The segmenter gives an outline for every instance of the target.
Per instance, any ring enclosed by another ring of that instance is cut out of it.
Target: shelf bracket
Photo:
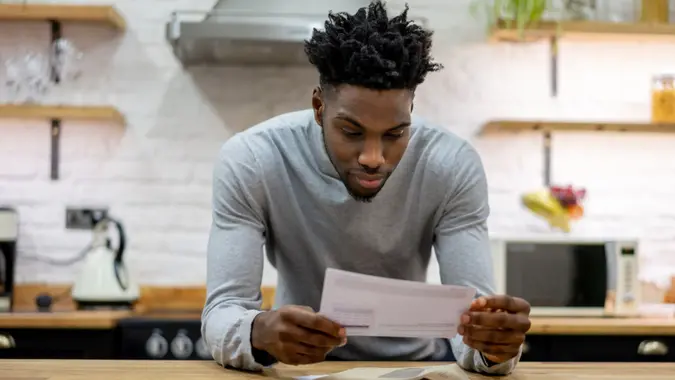
[[[58,180],[59,178],[60,149],[61,131],[61,119],[51,119],[51,127],[50,129],[51,143],[50,166],[51,172],[50,176],[52,180]],[[60,83],[61,78],[56,64],[61,54],[59,47],[53,43],[61,38],[62,32],[61,22],[57,20],[50,20],[51,40],[49,57],[51,80],[56,84]]]
[[[557,36],[552,36],[550,39],[550,64],[551,62],[550,80],[551,96],[555,98],[558,94],[558,87],[559,65],[558,59],[559,51],[559,40]],[[551,156],[552,144],[551,131],[547,129],[543,129],[543,178],[544,186],[548,188],[551,186]]]
[[[544,165],[543,169],[544,173],[544,186],[548,188],[551,184],[551,133],[548,129],[543,132],[544,141],[543,142],[543,151]]]
[[[559,77],[558,67],[559,41],[557,36],[552,36],[550,39],[551,67],[550,65],[551,73],[551,84],[551,96],[556,98],[558,91],[558,75]]]
[[[59,162],[60,150],[61,124],[61,120],[57,119],[51,119],[51,155],[50,159],[51,173],[51,179],[55,180],[59,179]]]

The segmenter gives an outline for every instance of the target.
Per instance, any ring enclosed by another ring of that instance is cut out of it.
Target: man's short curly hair
[[[329,85],[336,86],[342,84],[355,85],[377,90],[398,89],[414,89],[425,80],[427,73],[440,70],[443,66],[433,61],[430,55],[433,33],[407,19],[408,7],[399,15],[389,20],[385,6],[381,1],[374,1],[367,7],[360,8],[354,15],[342,12],[336,14],[330,12],[323,31],[315,29],[310,40],[305,42],[305,51],[311,64],[315,66],[319,72],[321,85]]]

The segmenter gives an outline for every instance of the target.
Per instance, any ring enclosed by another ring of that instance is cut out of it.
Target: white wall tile
[[[209,10],[214,0],[120,0],[114,2],[130,24],[126,34],[113,38],[109,30],[92,26],[66,25],[63,33],[85,52],[84,74],[77,83],[65,84],[49,95],[47,101],[86,104],[112,103],[120,108],[130,122],[126,129],[94,123],[64,122],[62,180],[49,181],[49,127],[45,123],[13,120],[0,121],[0,202],[17,206],[22,216],[18,281],[71,281],[79,267],[54,267],[25,258],[36,254],[57,258],[74,256],[88,242],[89,233],[64,229],[64,212],[66,205],[105,205],[126,222],[129,238],[129,259],[138,278],[148,284],[203,284],[206,246],[210,221],[211,169],[218,148],[232,134],[278,113],[308,107],[317,74],[311,69],[228,69],[206,68],[183,71],[164,41],[164,25],[173,9]],[[468,1],[410,0],[411,13],[426,16],[437,31],[434,56],[447,67],[440,73],[432,74],[418,92],[416,111],[470,140],[482,154],[490,184],[492,214],[489,223],[494,234],[550,234],[546,224],[520,207],[518,195],[542,185],[541,135],[533,134],[475,137],[481,124],[493,118],[550,118],[610,120],[649,120],[651,75],[674,71],[675,45],[616,43],[561,44],[559,98],[550,99],[548,44],[488,44],[483,42],[484,25],[469,14]],[[645,252],[643,275],[650,278],[675,274],[675,137],[664,135],[563,134],[554,136],[553,181],[588,187],[587,217],[575,226],[573,235],[634,235],[640,238]],[[25,49],[42,50],[48,46],[47,24],[0,24],[0,58],[15,53],[17,45]],[[267,266],[263,282],[274,285],[277,274]],[[438,282],[436,262],[432,261],[429,281]],[[401,9],[404,1],[389,1],[394,8]]]

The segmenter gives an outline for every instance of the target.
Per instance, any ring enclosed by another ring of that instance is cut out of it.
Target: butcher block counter
[[[0,379],[53,380],[81,380],[88,379],[107,380],[130,379],[139,380],[143,379],[184,380],[249,380],[275,377],[224,369],[213,362],[185,361],[134,361],[24,360],[0,360]],[[672,380],[675,376],[675,363],[659,364],[651,363],[647,364],[605,363],[592,364],[572,363],[520,363],[516,370],[509,376],[501,378],[524,380],[578,379],[591,380],[633,380],[637,378],[647,378],[651,380]],[[302,375],[318,375],[338,372],[357,367],[405,367],[429,365],[431,363],[381,362],[327,362],[309,366],[292,367],[280,365],[276,367],[279,378],[290,378]],[[495,377],[468,374],[470,379],[489,379]]]
[[[59,301],[53,306],[53,312],[37,312],[34,300],[37,294],[44,293],[55,295],[68,294],[68,285],[58,285],[24,284],[16,287],[15,312],[9,313],[0,313],[0,329],[23,328],[35,329],[39,328],[98,329],[110,329],[115,327],[120,319],[135,317],[187,319],[199,319],[206,291],[204,287],[156,287],[146,286],[141,289],[141,298],[134,311],[74,311],[74,304],[69,297],[59,297]],[[657,318],[547,318],[533,317],[530,334],[561,335],[573,334],[590,335],[675,335],[675,319]],[[275,291],[274,287],[262,287],[263,309],[270,309],[273,303]]]
[[[0,359],[148,359],[146,344],[156,328],[160,328],[163,337],[170,342],[179,336],[181,331],[188,331],[189,339],[196,345],[201,336],[200,310],[203,305],[205,291],[204,287],[184,288],[144,288],[138,305],[134,310],[120,311],[74,311],[72,300],[61,297],[50,312],[36,312],[34,299],[37,293],[63,294],[67,289],[24,288],[23,295],[14,300],[22,300],[14,313],[0,313],[0,347]],[[675,319],[661,318],[554,318],[532,317],[532,325],[523,348],[523,362],[609,362],[658,363],[675,362]],[[264,308],[272,306],[273,291],[263,289]],[[172,359],[172,352],[152,358],[156,360]],[[198,355],[194,349],[192,356]]]
[[[0,313],[0,328],[58,328],[81,329],[109,329],[114,328],[119,320],[132,317],[187,319],[200,319],[200,310],[194,310],[181,312],[171,311],[145,310],[127,311],[83,311],[62,310],[51,312],[23,311],[9,313]],[[565,335],[570,334],[594,335],[601,334],[624,335],[675,335],[675,319],[643,318],[548,318],[532,317],[532,325],[529,334]]]
[[[0,329],[5,328],[45,328],[49,329],[56,328],[79,329],[111,329],[115,327],[120,319],[131,317],[134,313],[130,311],[84,311],[62,310],[51,312],[23,311],[8,313],[0,313]]]
[[[166,311],[158,310],[108,311],[104,310],[94,311],[61,310],[52,312],[22,311],[24,312],[0,313],[0,329],[20,328],[41,329],[86,329],[97,330],[114,329],[120,320],[131,318],[144,318],[186,320],[200,320],[201,310],[188,310],[182,311],[170,310]]]

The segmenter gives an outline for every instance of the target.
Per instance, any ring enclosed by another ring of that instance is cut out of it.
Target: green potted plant
[[[597,12],[597,0],[472,0],[471,10],[474,15],[482,11],[487,18],[489,30],[501,25],[507,28],[515,28],[518,32],[519,40],[524,40],[525,30],[535,26],[545,18],[556,23],[558,35],[561,31],[560,19],[571,20],[586,20],[594,18]]]
[[[474,0],[471,4],[471,12],[475,15],[482,11],[487,18],[488,26],[491,29],[499,25],[503,25],[510,29],[514,27],[517,29],[520,41],[524,39],[524,33],[527,28],[535,26],[542,20],[546,12],[555,10],[551,0]]]

